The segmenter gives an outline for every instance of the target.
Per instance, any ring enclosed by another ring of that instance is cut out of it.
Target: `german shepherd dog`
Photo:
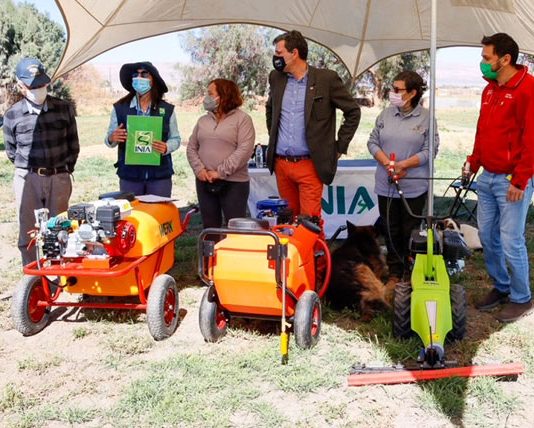
[[[329,286],[325,298],[332,308],[338,310],[345,308],[360,310],[363,320],[371,320],[375,311],[391,307],[389,302],[391,290],[382,283],[381,278],[387,269],[377,241],[377,232],[373,226],[356,226],[347,221],[347,238],[339,248],[332,253],[332,273]]]

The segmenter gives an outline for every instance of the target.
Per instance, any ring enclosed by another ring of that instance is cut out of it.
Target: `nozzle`
[[[395,172],[395,165],[396,157],[395,153],[390,153],[389,162],[388,168],[387,169],[389,177],[389,181],[392,182],[397,182],[399,178],[399,177]]]

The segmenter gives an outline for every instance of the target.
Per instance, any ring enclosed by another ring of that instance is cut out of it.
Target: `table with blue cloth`
[[[374,178],[377,162],[373,159],[358,159],[354,160],[339,160],[337,172],[333,182],[323,188],[322,207],[322,213],[325,223],[325,232],[327,237],[331,237],[340,225],[345,225],[347,220],[356,225],[373,225],[379,217],[377,197],[374,193]],[[250,181],[250,195],[248,201],[248,207],[252,216],[256,216],[256,202],[270,197],[278,195],[275,176],[270,174],[267,168],[251,168],[249,169]],[[340,237],[345,237],[344,233]]]

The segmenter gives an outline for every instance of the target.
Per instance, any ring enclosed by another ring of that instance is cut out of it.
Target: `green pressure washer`
[[[445,233],[441,238],[437,231],[435,223],[436,218],[432,216],[417,216],[411,210],[399,185],[399,178],[394,171],[395,156],[391,153],[390,158],[389,174],[409,214],[417,218],[426,219],[426,229],[413,232],[412,242],[417,241],[413,237],[418,235],[427,241],[422,253],[416,250],[415,261],[409,283],[400,283],[396,285],[393,304],[394,308],[393,330],[394,336],[404,338],[412,336],[414,332],[420,337],[424,345],[417,359],[421,368],[442,368],[446,366],[444,345],[446,340],[463,340],[466,328],[466,315],[467,307],[464,287],[456,284],[451,285],[447,266],[449,262],[445,260],[443,252],[449,252],[450,259],[464,255],[469,252],[463,241],[458,245],[458,239],[464,240],[458,232],[449,236],[449,242]]]

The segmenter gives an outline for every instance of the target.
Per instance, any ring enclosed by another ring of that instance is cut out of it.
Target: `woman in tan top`
[[[204,107],[208,112],[198,120],[189,141],[187,148],[187,157],[196,177],[196,189],[204,228],[211,227],[222,227],[224,214],[225,223],[232,218],[245,216],[249,189],[249,178],[247,166],[254,147],[255,133],[251,117],[239,108],[243,102],[239,88],[233,81],[222,79],[215,79],[208,84],[208,94],[204,99]]]

